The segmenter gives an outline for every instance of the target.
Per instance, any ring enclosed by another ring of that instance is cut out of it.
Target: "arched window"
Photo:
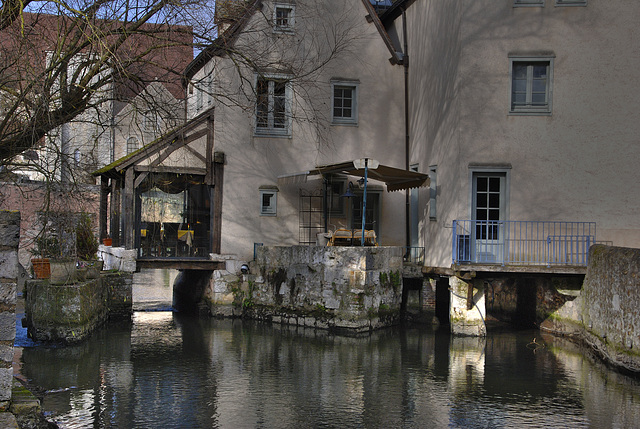
[[[134,152],[139,149],[138,140],[136,137],[129,137],[127,140],[127,154]]]

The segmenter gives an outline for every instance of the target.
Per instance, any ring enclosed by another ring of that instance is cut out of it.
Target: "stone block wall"
[[[13,357],[13,351],[16,329],[15,323],[16,319],[15,313],[17,296],[18,260],[18,249],[20,237],[20,213],[15,211],[0,211],[0,407],[4,409],[11,398],[13,371],[12,367]]]
[[[572,301],[568,302],[543,323],[542,328],[552,332],[577,336],[581,338],[597,351],[608,361],[623,368],[636,372],[640,372],[640,296],[640,249],[636,249],[597,245],[590,247],[588,269],[580,295]]]
[[[76,343],[83,340],[111,317],[130,317],[132,310],[132,286],[133,276],[129,273],[105,273],[99,278],[80,283],[65,285],[53,285],[45,280],[30,280],[26,282],[25,307],[28,331],[30,337],[40,341],[71,343]]]
[[[103,273],[101,279],[103,283],[103,287],[107,292],[107,305],[110,318],[130,318],[133,312],[133,299],[132,295],[133,277],[133,273],[127,272],[116,272],[114,273]]]
[[[250,274],[246,275],[235,273],[214,273],[210,290],[204,295],[213,302],[212,315],[238,315],[242,314],[284,323],[325,328],[342,328],[359,331],[378,328],[396,323],[399,318],[403,283],[402,272],[403,268],[402,249],[398,247],[363,247],[281,246],[263,246],[257,249],[256,261],[252,265]],[[233,304],[224,306],[223,302]]]

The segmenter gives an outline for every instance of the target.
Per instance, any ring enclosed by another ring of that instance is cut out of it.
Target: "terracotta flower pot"
[[[103,240],[103,244],[106,246],[111,246],[112,244],[112,239],[110,238],[104,238]]]
[[[31,261],[33,267],[34,273],[36,279],[46,279],[50,278],[51,271],[50,270],[50,263],[49,258],[32,258]]]

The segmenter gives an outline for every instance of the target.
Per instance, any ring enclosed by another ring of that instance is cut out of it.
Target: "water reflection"
[[[126,427],[213,428],[402,427],[633,427],[640,416],[640,387],[637,381],[583,358],[575,345],[550,337],[540,338],[540,332],[492,333],[486,341],[473,338],[454,338],[422,329],[390,329],[359,338],[341,337],[303,328],[274,326],[238,320],[205,320],[181,317],[169,312],[136,312],[132,324],[111,324],[81,345],[52,349],[33,347],[23,349],[23,375],[48,391],[42,405],[62,427]],[[534,337],[544,347],[527,347]]]
[[[178,270],[164,269],[141,269],[140,272],[135,273],[133,279],[133,302],[134,310],[146,311],[155,310],[171,310],[171,306],[173,289],[173,283],[179,272]]]

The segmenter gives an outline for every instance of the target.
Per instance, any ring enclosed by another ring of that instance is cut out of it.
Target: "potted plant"
[[[102,240],[104,245],[107,246],[111,246],[112,244],[112,239],[107,233],[107,236]]]
[[[98,241],[93,232],[93,221],[89,213],[81,213],[76,228],[76,253],[79,259],[78,265],[80,269],[86,269],[86,278],[97,278],[102,268],[102,261],[97,260],[97,253],[99,246]]]
[[[76,280],[76,259],[75,254],[76,250],[75,225],[76,214],[68,212],[50,212],[48,215],[51,226],[52,236],[56,236],[59,246],[57,253],[52,253],[50,260],[51,271],[50,284],[54,285],[73,284]]]
[[[56,236],[47,236],[43,230],[34,242],[34,246],[30,251],[33,256],[31,260],[35,278],[40,279],[46,279],[50,278],[51,271],[50,266],[50,257],[59,254],[59,244]]]

